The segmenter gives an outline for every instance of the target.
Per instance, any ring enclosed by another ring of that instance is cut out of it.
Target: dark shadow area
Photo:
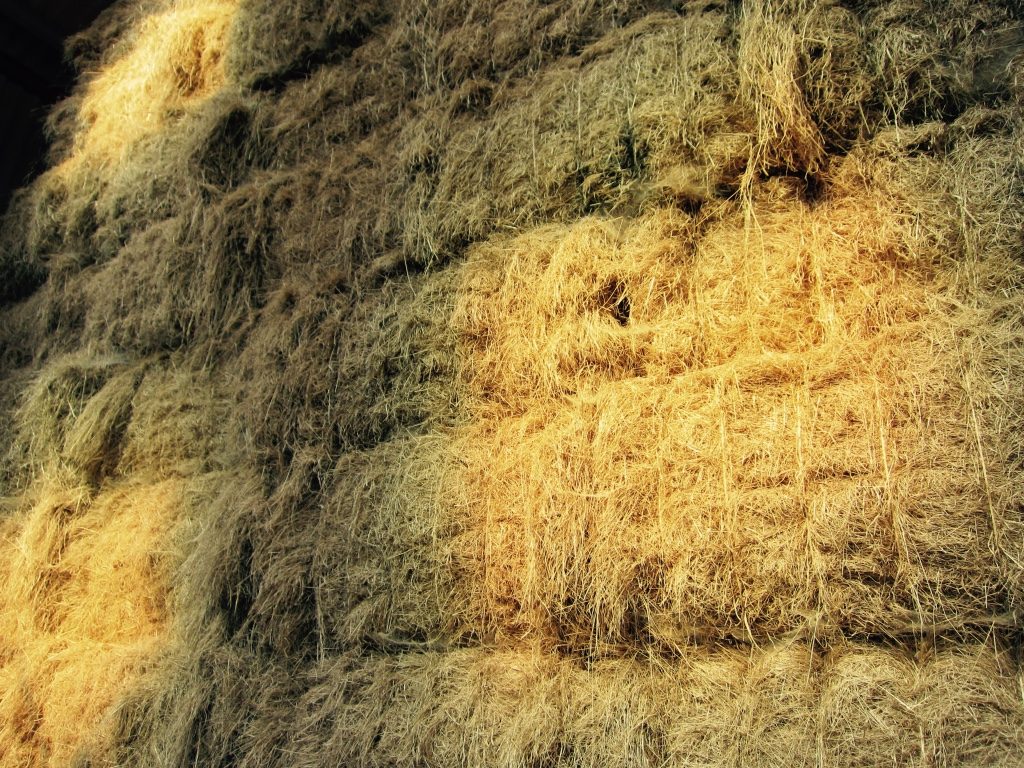
[[[88,27],[101,11],[112,4],[112,0],[0,0],[0,105],[0,147],[0,212],[6,210],[12,193],[30,177],[41,170],[46,144],[43,127],[47,113],[55,102],[67,95],[73,82],[73,71],[64,61],[63,46],[66,38]]]

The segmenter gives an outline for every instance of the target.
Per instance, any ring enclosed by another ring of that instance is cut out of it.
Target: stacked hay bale
[[[1013,2],[775,0],[676,4],[507,1],[355,4],[316,0],[135,0],[118,4],[68,47],[81,75],[75,94],[53,111],[51,168],[15,199],[3,223],[2,429],[11,447],[1,464],[0,757],[16,765],[836,765],[1012,765],[1024,750],[1024,675],[1019,658],[1024,557],[1022,148],[1022,21]]]

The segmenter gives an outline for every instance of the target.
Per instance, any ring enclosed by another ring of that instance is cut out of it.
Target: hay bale
[[[241,716],[242,675],[253,676],[251,657],[233,662],[221,644],[235,632],[243,598],[235,590],[246,588],[236,569],[243,567],[242,557],[233,548],[244,534],[246,480],[225,472],[145,483],[135,478],[106,484],[97,494],[83,488],[47,491],[29,508],[2,520],[0,571],[8,587],[0,598],[3,639],[0,643],[0,678],[6,682],[0,700],[0,743],[25,765],[67,764],[70,759],[88,764],[178,765],[226,743],[231,729],[204,731],[202,726]]]
[[[83,232],[83,248],[97,261],[105,261],[116,255],[134,233],[145,227],[176,216],[192,219],[200,217],[213,201],[242,184],[263,164],[260,129],[255,116],[256,100],[224,86],[216,92],[175,115],[175,123],[135,141],[126,157],[114,167],[98,171],[64,171],[96,185],[92,227]],[[73,157],[88,156],[80,152]]]
[[[95,225],[92,207],[98,193],[92,180],[81,178],[69,179],[56,170],[52,169],[39,176],[26,196],[12,200],[12,205],[17,203],[21,210],[18,220],[9,219],[12,228],[5,233],[11,248],[20,253],[20,258],[45,266],[49,258],[60,253],[81,251]]]
[[[89,230],[85,250],[54,259],[45,293],[46,343],[62,350],[83,340],[96,348],[130,351],[141,355],[177,350],[194,339],[208,340],[220,332],[222,324],[238,323],[238,314],[261,300],[263,272],[266,269],[265,244],[273,234],[251,230],[252,220],[247,217],[260,210],[274,187],[244,186],[243,191],[226,197],[214,206],[187,192],[166,210],[142,212],[122,210]],[[152,187],[134,199],[146,211],[147,200],[160,198]],[[227,274],[226,270],[238,270],[238,274]]]
[[[37,292],[24,300],[13,305],[0,306],[0,378],[16,375],[18,371],[30,369],[39,349],[39,340],[38,327],[43,303],[41,294]],[[8,410],[8,416],[13,417],[13,407]],[[8,401],[14,405],[17,398]]]
[[[163,10],[167,0],[118,0],[102,11],[88,28],[70,37],[65,44],[65,57],[80,74],[85,76],[117,59],[133,41],[134,33],[139,22],[148,15]]]
[[[183,170],[173,159],[189,153],[206,132],[204,114],[220,111],[208,103],[216,100],[225,82],[223,67],[224,47],[236,0],[182,0],[153,9],[121,3],[105,19],[114,26],[117,41],[100,67],[81,78],[72,97],[53,115],[50,128],[64,148],[56,150],[53,166],[35,186],[32,203],[33,213],[26,237],[28,254],[34,259],[49,255],[55,249],[76,251],[86,257],[86,263],[111,257],[143,219],[153,220],[181,197]]]
[[[587,221],[480,248],[466,266],[457,313],[469,394],[464,405],[476,420],[454,450],[465,458],[469,508],[455,514],[468,522],[460,566],[491,632],[536,633],[573,649],[593,643],[684,643],[694,638],[773,636],[792,631],[900,635],[932,626],[984,625],[1017,604],[1017,579],[1004,580],[999,559],[1016,547],[999,532],[1019,526],[1012,454],[990,456],[971,435],[978,381],[996,382],[1020,328],[1016,319],[981,327],[949,301],[947,279],[880,199],[866,190],[810,210],[788,197],[755,205],[756,235],[748,234],[740,211],[725,207],[696,219],[665,212],[622,230],[611,222]],[[984,369],[966,370],[960,345],[968,338],[1003,349]],[[977,305],[1001,306],[1019,268],[1001,263],[1000,290],[973,293]],[[993,433],[1013,435],[1011,395],[997,427],[994,398],[987,401]],[[994,496],[990,471],[1010,484]]]
[[[85,308],[80,335],[98,348],[116,349],[141,356],[171,352],[182,347],[196,336],[195,311],[190,305],[188,287],[196,272],[191,250],[187,245],[188,229],[184,217],[175,217],[147,225],[132,235],[116,256],[86,276],[78,275],[73,285],[81,294]]]
[[[157,477],[178,476],[188,478],[226,469],[238,457],[237,436],[233,434],[226,399],[208,373],[170,366],[161,368],[155,365],[146,369],[133,397],[131,417],[126,426],[118,468],[120,474],[127,477],[145,475]]]
[[[821,690],[818,726],[824,734],[823,760],[831,765],[876,765],[882,753],[897,764],[929,760],[941,765],[995,765],[1020,763],[1013,745],[1020,735],[1020,699],[1004,684],[1012,679],[1013,661],[1005,654],[986,645],[955,648],[937,652],[925,648],[919,659],[875,649],[853,654],[844,649],[830,655]]]
[[[126,692],[110,718],[111,745],[93,751],[89,758],[98,763],[129,766],[159,766],[165,768],[195,762],[199,754],[198,732],[209,719],[206,713],[216,684],[217,671],[225,666],[215,655],[208,652],[220,639],[189,637],[189,645],[171,642],[162,651],[159,663],[137,679],[132,689]]]
[[[157,765],[762,765],[1015,764],[1024,731],[1016,650],[1024,570],[1021,243],[1020,11],[1006,3],[863,2],[619,3],[454,0],[350,5],[324,1],[145,0],[120,4],[69,48],[83,75],[51,119],[52,168],[18,198],[3,224],[0,407],[21,391],[3,494],[20,489],[44,501],[0,500],[0,609],[0,751],[23,764]],[[65,695],[84,663],[109,672]],[[129,633],[94,643],[118,616]]]
[[[134,373],[129,371],[125,358],[110,356],[95,358],[80,354],[57,359],[42,371],[24,392],[15,420],[17,440],[10,447],[22,481],[53,473],[54,478],[66,472],[73,474],[93,465],[112,450],[123,432],[125,411],[134,390]],[[76,429],[80,419],[83,427]]]
[[[385,280],[383,286],[354,289],[345,271],[327,270],[306,280],[284,283],[270,300],[239,359],[237,385],[245,398],[239,409],[255,449],[276,472],[283,472],[294,454],[307,445],[336,458],[343,451],[369,447],[404,429],[425,430],[451,422],[456,402],[454,336],[445,326],[451,300],[451,273],[406,276],[399,261],[396,279]],[[360,284],[381,279],[364,273]]]
[[[116,736],[111,749],[93,751],[90,758],[102,765],[171,767],[186,764],[216,765],[230,763],[247,766],[291,765],[298,757],[289,753],[287,744],[293,711],[292,705],[306,688],[305,669],[246,649],[219,645],[219,639],[208,636],[176,642],[167,649],[160,660],[128,695],[116,713]]]
[[[757,139],[748,173],[763,173],[776,166],[807,174],[814,174],[822,162],[825,149],[820,131],[810,114],[800,79],[805,74],[801,71],[802,23],[807,7],[803,2],[789,3],[754,2],[744,4],[739,55],[742,93],[752,102],[757,119]]]
[[[1011,683],[994,672],[1009,661],[1006,653],[984,646],[939,653],[931,660],[912,661],[895,652],[849,645],[821,658],[800,645],[771,647],[749,654],[726,650],[710,653],[690,653],[678,660],[614,660],[586,669],[529,647],[500,651],[468,649],[453,652],[336,657],[313,669],[299,707],[290,709],[289,739],[281,748],[290,765],[340,764],[385,765],[410,759],[429,765],[513,766],[543,762],[553,765],[816,765],[819,760],[838,765],[888,765],[892,759],[964,759],[981,766],[1012,762],[1023,715]],[[259,734],[263,717],[276,732],[283,701],[253,711],[249,733]],[[858,747],[899,733],[908,752],[860,751]],[[941,702],[947,715],[941,731],[919,730],[927,711]],[[966,745],[964,751],[949,751],[950,744]],[[840,700],[839,690],[858,697]],[[964,687],[945,687],[956,678]]]
[[[10,446],[16,443],[16,421],[15,416],[19,399],[24,389],[28,387],[32,378],[32,371],[26,368],[17,369],[12,366],[4,368],[4,375],[0,380],[0,444]],[[13,496],[17,472],[14,460],[16,451],[9,449],[0,456],[0,497]]]
[[[464,636],[518,637],[526,632],[569,651],[650,644],[669,647],[797,632],[820,638],[838,633],[907,635],[1007,622],[1020,593],[1011,567],[1019,528],[1012,452],[988,455],[981,469],[977,442],[965,442],[980,381],[997,382],[1020,330],[1014,323],[981,322],[942,300],[948,288],[913,241],[894,257],[908,230],[874,198],[852,197],[790,220],[793,197],[761,203],[759,256],[765,271],[737,285],[745,239],[740,211],[726,208],[699,221],[667,211],[630,230],[595,220],[481,248],[463,270],[456,325],[462,337],[469,411],[477,421],[459,428],[449,446],[435,436],[342,458],[319,534],[308,523],[294,541],[323,540],[316,555],[298,542],[292,573],[314,572],[319,633],[331,646],[450,642]],[[968,328],[981,328],[976,343],[1010,345],[973,374],[960,366]],[[788,233],[809,227],[817,239],[791,249]],[[436,492],[420,476],[431,467],[445,479]],[[860,286],[858,303],[839,283]],[[989,427],[1012,441],[1013,426]],[[847,298],[822,310],[822,296]],[[817,289],[791,282],[802,272]],[[841,427],[824,415],[842,414]]]
[[[91,485],[96,486],[105,478],[115,473],[119,466],[126,430],[132,415],[134,397],[144,374],[142,370],[136,368],[125,371],[110,379],[86,404],[65,436],[62,453],[65,463],[84,475]]]
[[[16,438],[11,445],[11,460],[20,465],[19,483],[68,476],[97,488],[107,479],[130,476],[151,478],[204,473],[229,460],[235,449],[223,419],[224,405],[215,399],[214,387],[207,377],[150,363],[131,364],[123,357],[92,358],[80,355],[61,358],[47,366],[27,387],[14,421]]]
[[[351,59],[341,63],[319,67],[309,73],[307,77],[288,83],[276,98],[268,102],[269,122],[274,127],[270,140],[277,164],[287,168],[307,164],[311,156],[329,153],[332,147],[356,146],[365,141],[376,143],[382,132],[391,130],[404,105],[412,101],[415,95],[415,86],[382,41],[372,38],[353,54]],[[386,155],[369,152],[364,161],[380,165],[386,162]],[[335,153],[334,162],[344,162],[345,158]]]
[[[118,701],[164,645],[168,621],[166,541],[177,517],[181,485],[174,481],[150,485],[122,485],[93,496],[83,488],[53,489],[31,502],[30,508],[3,521],[2,564],[5,588],[0,597],[0,742],[8,759],[20,765],[65,765],[82,751],[108,748],[104,740],[111,730],[104,724]]]
[[[242,627],[250,612],[254,587],[251,571],[253,531],[265,508],[265,500],[259,481],[243,472],[237,470],[214,472],[191,478],[185,497],[185,503],[190,514],[184,516],[176,538],[177,550],[183,554],[176,564],[171,597],[178,633],[189,642],[198,638],[207,638],[215,644],[223,643]]]
[[[190,285],[189,305],[197,326],[209,336],[222,336],[241,326],[262,302],[264,287],[272,266],[270,254],[276,232],[274,202],[281,180],[271,177],[241,187],[226,194],[219,204],[203,211],[194,235],[197,247],[188,254],[198,268]]]
[[[442,527],[451,524],[443,513],[448,446],[444,437],[430,434],[391,440],[367,451],[343,455],[338,462],[314,532],[306,535],[315,543],[310,564],[320,647],[333,650],[362,646],[387,650],[441,646],[472,633],[476,627],[461,625],[466,620],[452,569],[452,531]]]
[[[712,137],[745,132],[746,116],[729,89],[736,77],[735,54],[727,39],[728,15],[714,10],[702,14],[699,9],[680,19],[656,15],[605,35],[579,58],[561,62],[497,89],[482,115],[456,116],[448,130],[430,112],[406,122],[403,143],[417,149],[406,166],[422,165],[421,156],[432,157],[438,177],[425,211],[415,196],[403,230],[438,253],[445,253],[447,244],[481,240],[496,231],[518,231],[545,221],[567,221],[593,211],[628,211],[652,195],[650,179],[688,161],[699,166],[713,190],[726,168],[704,169]],[[410,242],[407,248],[421,251],[423,246]],[[425,123],[435,128],[430,134],[421,126]]]
[[[328,0],[310,0],[284,5],[266,0],[250,0],[239,5],[238,17],[233,26],[227,61],[228,72],[235,81],[260,89],[272,87],[287,80],[301,78],[321,64],[343,60],[372,34],[377,26],[387,21],[391,12],[381,4],[367,3],[341,3]]]
[[[164,129],[166,123],[215,92],[224,81],[224,55],[237,0],[176,0],[166,11],[144,15],[132,27],[130,48],[87,80],[79,113],[80,129],[76,135],[74,162],[114,162],[141,139]]]
[[[305,164],[310,153],[329,153],[339,169],[305,171],[325,178],[308,205],[294,205],[294,216],[309,238],[373,257],[397,248],[409,263],[442,263],[461,253],[466,244],[498,230],[519,229],[547,219],[568,220],[586,211],[633,204],[652,193],[642,182],[649,167],[660,172],[694,156],[713,189],[722,176],[737,172],[720,166],[745,162],[748,147],[741,138],[750,121],[729,90],[736,77],[735,54],[728,41],[728,15],[718,10],[693,9],[684,19],[655,15],[620,29],[610,28],[581,54],[496,86],[482,73],[464,94],[454,89],[419,95],[391,48],[371,40],[344,66],[332,66],[285,89],[269,121],[279,163]],[[334,222],[320,214],[324,208],[348,214]],[[348,145],[355,151],[352,158],[340,161],[340,147]]]
[[[927,0],[901,0],[894,2],[872,4],[864,15],[869,60],[878,83],[874,90],[886,119],[897,125],[956,117],[969,103],[998,97],[1009,86],[1005,78],[1005,66],[1020,49],[1019,14],[1010,4],[959,2],[937,5]]]

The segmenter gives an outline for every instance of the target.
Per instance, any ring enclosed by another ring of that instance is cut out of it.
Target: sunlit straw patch
[[[3,524],[0,548],[0,574],[6,587],[0,595],[0,740],[13,766],[67,765],[76,752],[109,734],[111,710],[165,644],[169,613],[167,602],[169,535],[181,506],[181,486],[178,480],[148,485],[128,484],[110,488],[92,499],[85,490],[55,491],[43,495],[25,515],[8,518]]]
[[[1009,608],[1015,587],[1004,580],[996,531],[1015,514],[1011,502],[992,503],[988,476],[970,436],[972,398],[960,347],[979,329],[944,296],[943,270],[913,244],[909,227],[878,194],[862,188],[814,208],[793,198],[781,180],[765,185],[748,217],[729,204],[696,216],[663,211],[629,225],[599,219],[546,228],[479,247],[467,263],[455,321],[461,334],[470,421],[457,442],[467,503],[454,514],[463,534],[454,559],[479,625],[488,637],[536,636],[566,650],[754,639],[784,635],[909,635],[931,628],[982,626]]]
[[[103,164],[115,163],[129,152],[135,142],[167,128],[184,113],[215,93],[225,80],[224,56],[238,0],[178,0],[165,11],[143,18],[133,32],[134,40],[129,52],[95,75],[85,90],[78,118],[79,126],[70,162],[71,166],[86,160]]]

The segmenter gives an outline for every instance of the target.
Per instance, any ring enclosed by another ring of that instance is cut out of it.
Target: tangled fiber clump
[[[1019,765],[1024,751],[1024,677],[1020,643],[1024,597],[1024,117],[1024,23],[1018,3],[916,0],[746,0],[739,2],[464,0],[338,3],[331,0],[121,0],[66,47],[79,84],[51,113],[48,170],[15,196],[0,228],[0,522],[0,763],[21,766],[762,766]]]

